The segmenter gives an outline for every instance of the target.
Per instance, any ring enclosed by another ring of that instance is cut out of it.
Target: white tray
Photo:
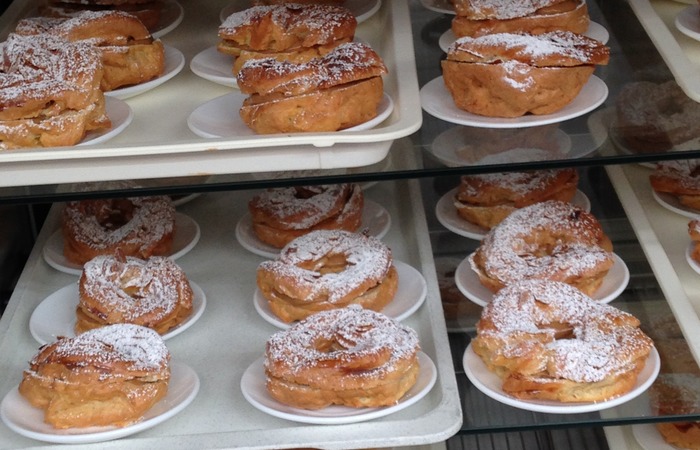
[[[630,222],[635,230],[640,245],[643,250],[664,295],[683,333],[696,361],[700,361],[700,275],[691,268],[686,259],[686,250],[690,241],[687,230],[690,219],[661,206],[653,197],[649,181],[650,169],[637,165],[607,166],[606,169]]]
[[[700,67],[700,42],[689,37],[680,32],[675,24],[676,18],[689,4],[673,1],[627,0],[629,4],[674,76],[678,84],[689,97],[696,101],[700,101],[700,78],[698,74]]]
[[[198,137],[187,128],[187,117],[200,105],[214,98],[229,93],[231,89],[200,78],[189,70],[189,61],[202,50],[216,44],[220,10],[227,4],[227,0],[214,0],[205,2],[182,1],[185,12],[183,21],[177,28],[161,38],[164,43],[181,51],[185,56],[187,68],[172,79],[150,91],[127,100],[135,115],[133,122],[121,135],[105,143],[86,147],[44,148],[26,149],[0,152],[0,160],[3,170],[0,186],[17,186],[117,179],[122,179],[125,172],[133,179],[284,170],[319,169],[366,166],[382,160],[387,154],[394,139],[409,135],[420,128],[422,120],[412,38],[409,10],[406,0],[389,0],[382,2],[381,9],[368,20],[358,26],[357,36],[377,50],[387,65],[389,73],[384,77],[385,91],[395,102],[394,111],[384,122],[371,130],[322,133],[308,133],[208,139]],[[27,16],[39,0],[14,1],[0,19],[0,39],[4,40],[18,19]]]
[[[202,383],[196,400],[173,418],[149,430],[105,444],[111,449],[244,448],[262,449],[302,447],[336,449],[432,445],[446,440],[457,432],[462,422],[460,402],[439,294],[426,221],[417,180],[379,183],[366,193],[369,199],[384,203],[399,226],[392,227],[383,239],[392,250],[394,257],[418,269],[426,279],[428,294],[424,304],[403,322],[417,331],[422,349],[436,365],[438,372],[437,382],[427,396],[408,408],[385,417],[351,425],[305,425],[274,417],[257,410],[245,400],[240,389],[241,378],[246,368],[263,355],[265,340],[278,329],[261,318],[254,309],[255,269],[265,258],[253,255],[238,244],[234,234],[236,223],[253,191],[205,194],[180,207],[182,212],[198,220],[201,226],[201,238],[197,246],[178,261],[190,278],[198,283],[207,296],[207,307],[202,316],[190,329],[166,341],[174,359],[195,369]],[[29,319],[36,306],[52,292],[75,281],[76,277],[54,270],[40,257],[43,244],[57,225],[58,216],[56,207],[51,212],[25,267],[0,323],[0,398],[18,384],[29,359],[37,352],[38,345],[29,332]],[[0,449],[34,447],[42,444],[16,434],[0,423]],[[89,449],[105,448],[103,443],[83,447]],[[400,201],[408,197],[412,202]]]

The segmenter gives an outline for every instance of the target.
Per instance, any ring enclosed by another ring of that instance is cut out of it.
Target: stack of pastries
[[[584,33],[588,28],[590,22],[587,7],[585,0],[513,0],[509,1],[495,0],[453,0],[454,8],[456,14],[452,21],[452,31],[458,37],[469,36],[474,37],[487,34],[509,32],[527,32],[535,34],[559,30],[564,30],[576,33]]]
[[[517,398],[551,400],[566,402],[595,402],[608,400],[631,391],[653,347],[653,341],[641,330],[638,318],[611,306],[594,301],[574,287],[560,282],[544,280],[525,280],[510,285],[500,291],[484,309],[477,325],[477,336],[472,342],[472,349],[483,361],[487,368],[501,378],[503,391]]]
[[[461,37],[449,47],[446,59],[441,62],[445,85],[457,107],[470,113],[490,117],[514,118],[529,114],[542,115],[555,113],[573,101],[592,75],[597,65],[606,65],[609,59],[609,48],[598,41],[570,31],[554,31],[540,34],[522,32],[489,34],[477,37]]]
[[[357,22],[353,14],[346,8],[329,4],[306,4],[279,2],[275,4],[252,7],[232,14],[219,26],[218,35],[221,40],[217,46],[218,51],[235,57],[232,72],[236,75],[246,60],[269,57],[290,62],[301,63],[324,55],[342,43],[351,42],[354,38]]]
[[[50,344],[43,346],[30,362],[19,386],[19,392],[33,406],[44,410],[44,421],[57,429],[111,426],[124,427],[138,420],[154,405],[166,395],[170,380],[170,354],[161,337],[153,330],[133,324],[117,324],[85,332],[73,338],[61,338]]]
[[[105,98],[99,86],[104,75],[100,52],[87,42],[71,42],[49,35],[25,36],[11,34],[4,44],[4,56],[0,73],[0,148],[5,149],[28,147],[49,147],[74,145],[82,140],[89,131],[109,128],[111,123],[105,112]]]
[[[304,63],[281,61],[274,58],[251,59],[244,63],[237,75],[237,83],[242,93],[248,95],[240,109],[240,118],[254,131],[261,134],[299,132],[312,132],[335,131],[353,127],[376,117],[383,97],[383,76],[388,70],[378,54],[368,45],[356,42],[343,43],[323,56]]]
[[[15,33],[26,36],[37,35],[47,35],[73,42],[82,41],[95,45],[101,53],[103,66],[103,76],[100,84],[102,91],[110,91],[125,86],[138,84],[160,76],[163,72],[165,64],[164,48],[161,41],[153,39],[149,31],[136,16],[120,11],[84,11],[70,18],[33,17],[20,20],[15,29]]]

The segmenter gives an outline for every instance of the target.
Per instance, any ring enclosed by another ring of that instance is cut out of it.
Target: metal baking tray
[[[417,180],[381,182],[365,189],[366,197],[384,207],[390,214],[391,226],[383,241],[389,245],[395,258],[419,270],[427,280],[428,296],[419,309],[404,321],[418,332],[422,349],[437,366],[437,382],[426,397],[402,411],[370,421],[343,425],[309,425],[274,417],[256,409],[245,400],[240,389],[242,374],[252,363],[263,355],[266,339],[277,330],[256,312],[253,302],[256,268],[265,258],[254,255],[240,245],[235,236],[236,224],[246,211],[246,204],[253,191],[204,194],[179,207],[179,211],[193,218],[201,226],[201,239],[191,251],[177,260],[192,281],[202,288],[207,298],[206,310],[198,321],[182,333],[166,341],[174,360],[195,369],[201,382],[199,393],[192,403],[178,414],[155,427],[135,435],[100,444],[84,445],[86,449],[250,448],[257,449],[310,447],[328,449],[339,449],[430,445],[445,441],[459,430],[462,422],[461,406],[436,279],[429,236]],[[59,204],[53,208],[24,269],[0,323],[0,398],[15,389],[29,360],[40,347],[29,332],[29,320],[34,310],[47,296],[61,288],[77,281],[77,276],[59,272],[48,265],[42,257],[42,250],[50,235],[57,229]],[[42,446],[41,442],[22,437],[0,423],[0,449]]]
[[[232,3],[243,0],[219,0],[203,2],[180,0],[184,13],[181,23],[172,31],[161,37],[163,43],[182,52],[185,58],[185,67],[180,73],[157,88],[125,100],[133,112],[133,120],[121,134],[104,143],[80,147],[24,149],[0,152],[0,160],[3,170],[0,186],[19,186],[116,179],[123,179],[125,172],[132,178],[152,178],[284,170],[321,169],[365,166],[381,161],[387,154],[394,140],[409,135],[420,128],[422,121],[409,9],[406,0],[381,0],[378,11],[358,26],[357,37],[375,48],[387,65],[389,73],[384,76],[385,92],[393,99],[394,109],[387,119],[370,130],[337,132],[239,136],[226,138],[200,138],[188,128],[187,119],[197,107],[213,99],[237,90],[232,87],[222,86],[195,75],[189,67],[193,57],[216,44],[220,12]],[[32,15],[38,0],[14,2],[0,18],[0,39],[4,40],[20,18]],[[240,121],[236,111],[231,111],[233,121]]]

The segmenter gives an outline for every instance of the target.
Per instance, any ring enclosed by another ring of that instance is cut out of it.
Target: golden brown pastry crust
[[[471,113],[491,117],[518,117],[528,113],[535,114],[548,114],[558,111],[573,100],[590,77],[598,64],[608,64],[609,48],[601,43],[585,36],[565,31],[557,31],[536,35],[525,33],[497,33],[474,38],[464,37],[457,40],[448,50],[447,59],[442,61],[444,82],[457,107]]]
[[[147,328],[128,324],[119,324],[89,331],[72,338],[60,338],[54,343],[43,346],[24,372],[18,391],[34,406],[45,410],[44,421],[56,428],[70,428],[111,425],[122,427],[139,420],[145,412],[166,395],[170,376],[169,360],[170,355],[161,338],[156,332]]]
[[[147,29],[152,30],[158,29],[163,12],[164,4],[163,0],[147,0],[136,3],[106,4],[84,3],[68,3],[57,0],[48,0],[44,3],[39,4],[37,8],[38,16],[60,18],[71,18],[79,15],[86,11],[121,11],[136,16]]]
[[[527,16],[504,19],[481,19],[477,20],[458,15],[454,17],[451,23],[451,28],[455,36],[460,37],[468,36],[475,37],[490,34],[499,33],[528,32],[534,34],[539,34],[559,30],[565,30],[580,34],[585,33],[589,26],[590,20],[585,0],[565,0],[553,5],[544,7]]]
[[[267,341],[264,366],[267,377],[267,389],[271,396],[284,404],[307,409],[318,409],[335,404],[353,407],[376,407],[393,405],[415,384],[420,369],[417,354],[419,347],[417,335],[414,331],[381,314],[354,306],[318,313],[284,331],[275,334]]]
[[[281,248],[297,237],[317,229],[339,229],[354,232],[359,230],[362,220],[364,197],[360,186],[356,184],[336,184],[338,185],[301,186],[269,189],[253,197],[249,202],[248,207],[252,220],[254,233],[263,242],[277,248]]]
[[[175,230],[175,210],[170,199],[164,195],[154,197],[137,197],[122,199],[108,199],[73,201],[66,204],[62,214],[62,233],[64,242],[63,255],[73,263],[82,264],[99,255],[114,254],[120,250],[124,255],[145,258],[155,255],[165,255],[170,251]]]
[[[237,76],[238,86],[244,94],[249,94],[240,110],[241,119],[252,129],[262,134],[291,132],[332,131],[349,128],[365,122],[377,116],[379,106],[383,97],[383,81],[381,77],[386,71],[386,67],[380,57],[367,45],[354,42],[340,45],[324,56],[301,64],[278,61],[272,58],[248,61],[241,69]]]
[[[192,315],[193,302],[193,292],[184,271],[169,258],[154,256],[144,260],[119,254],[97,256],[85,264],[79,282],[79,299],[75,329],[77,334],[91,329],[118,323],[129,323],[149,327],[162,335],[179,325]]]
[[[63,146],[76,144],[91,130],[110,127],[111,123],[105,112],[105,100],[99,86],[103,71],[100,55],[91,45],[84,43],[72,43],[50,36],[22,36],[12,33],[4,44],[4,56],[0,78],[0,148],[10,148],[40,146]]]
[[[164,48],[161,42],[153,40],[148,30],[136,16],[124,12],[106,10],[108,11],[85,11],[70,18],[61,18],[39,17],[23,19],[17,24],[15,32],[22,35],[49,34],[72,42],[86,41],[96,46],[101,51],[104,73],[100,88],[104,91],[110,91],[120,87],[138,84],[160,76],[164,72],[165,62]]]
[[[676,198],[681,204],[694,209],[700,210],[700,167],[699,160],[691,159],[686,160],[679,160],[661,161],[657,162],[655,169],[649,177],[651,187],[655,192],[663,194],[668,194]]]
[[[398,274],[394,266],[391,251],[385,244],[373,237],[341,230],[316,230],[295,239],[282,249],[277,259],[261,263],[257,270],[257,285],[273,313],[286,323],[300,320],[320,311],[341,308],[351,304],[358,304],[368,309],[380,311],[393,299],[398,287]]]
[[[503,380],[502,388],[508,394],[518,398],[552,400],[564,402],[592,402],[608,400],[630,391],[635,385],[638,373],[642,370],[654,344],[640,329],[638,320],[633,316],[608,305],[595,302],[575,288],[565,283],[542,280],[525,280],[502,289],[485,308],[477,325],[477,336],[472,342],[473,351],[479,355],[489,369]]]
[[[261,56],[272,56],[277,53],[291,53],[308,51],[318,47],[330,48],[344,42],[353,41],[357,23],[353,14],[346,8],[334,6],[311,4],[285,4],[253,7],[234,13],[227,18],[218,29],[218,34],[221,40],[216,48],[223,53],[237,56],[243,51],[253,52]]]
[[[592,295],[600,286],[605,276],[613,265],[612,245],[596,218],[591,214],[572,204],[558,201],[547,201],[518,209],[489,231],[477,249],[469,258],[471,268],[475,271],[483,285],[496,292],[508,285],[524,279],[542,279],[565,282],[576,287],[588,295]]]
[[[477,175],[466,175],[461,177],[459,188],[455,196],[454,205],[460,217],[487,230],[498,224],[514,210],[540,202],[551,200],[557,200],[567,202],[572,200],[576,192],[579,178],[576,170],[572,168],[564,169],[538,170],[533,171],[500,173]]]

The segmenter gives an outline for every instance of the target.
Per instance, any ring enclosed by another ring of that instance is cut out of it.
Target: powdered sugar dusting
[[[238,33],[240,28],[254,26],[264,20],[266,16],[270,18],[273,25],[289,34],[302,36],[313,34],[316,38],[313,45],[319,45],[335,41],[338,37],[338,31],[346,27],[348,22],[355,22],[354,16],[347,8],[329,5],[305,5],[289,3],[281,5],[272,5],[254,6],[232,14],[226,18],[219,28],[219,36],[224,37]]]
[[[167,366],[170,356],[169,352],[162,339],[156,332],[148,328],[129,324],[116,324],[84,332],[73,338],[64,338],[57,342],[52,355],[59,359],[64,358],[75,359],[77,365],[90,365],[98,367],[108,367],[116,363],[126,363],[129,370],[135,371],[150,370],[160,370]]]
[[[328,302],[334,303],[339,301],[368,280],[380,280],[384,278],[392,265],[392,257],[390,249],[377,238],[339,230],[318,230],[307,234],[294,240],[282,249],[277,260],[260,263],[259,270],[269,271],[276,277],[292,279],[298,288],[309,293],[308,298],[326,297]],[[347,263],[345,269],[337,273],[333,272],[322,274],[320,264],[315,267],[305,268],[329,255],[345,255]]]
[[[643,349],[649,349],[652,342],[638,330],[639,322],[632,316],[611,306],[594,301],[575,288],[564,283],[540,280],[525,280],[502,289],[484,309],[482,317],[490,320],[493,326],[477,328],[481,339],[496,338],[503,344],[498,353],[508,358],[519,357],[526,346],[542,346],[540,367],[542,371],[555,378],[562,378],[580,382],[593,382],[600,381],[611,375],[629,370],[633,358]],[[571,327],[572,338],[558,339],[554,337],[562,325]],[[529,339],[525,335],[538,335],[542,337]]]
[[[317,313],[297,323],[287,330],[278,332],[271,336],[267,343],[266,358],[265,364],[269,370],[271,362],[280,363],[295,372],[315,367],[322,367],[332,360],[341,367],[351,363],[354,359],[384,351],[390,355],[384,364],[365,373],[358,371],[348,371],[348,375],[357,376],[365,375],[375,377],[379,373],[389,371],[396,361],[414,356],[419,348],[418,338],[415,331],[380,313],[364,309],[358,305],[352,305],[344,308]],[[333,342],[337,344],[332,350],[319,349],[320,342]]]
[[[591,225],[594,218],[573,204],[557,201],[539,203],[516,210],[495,227],[490,230],[483,240],[478,250],[483,257],[483,272],[505,284],[509,284],[525,278],[545,278],[563,281],[571,277],[577,277],[589,274],[602,264],[612,264],[612,254],[598,245],[600,228]],[[543,253],[537,235],[551,235],[548,252]],[[482,269],[475,262],[474,253],[470,257],[471,268],[479,273]]]
[[[179,292],[186,287],[181,284],[186,282],[181,268],[168,258],[155,256],[145,260],[127,256],[124,262],[119,261],[115,256],[105,255],[96,257],[84,265],[81,283],[85,293],[91,298],[103,300],[99,306],[108,311],[115,311],[128,322],[132,323],[147,315],[152,315],[152,319],[157,321],[171,314],[180,301]]]
[[[64,223],[73,230],[76,240],[95,249],[103,249],[113,246],[118,243],[139,244],[143,248],[147,248],[155,242],[160,241],[165,236],[173,232],[175,221],[175,210],[169,197],[161,197],[135,197],[127,199],[133,206],[135,211],[131,220],[122,226],[115,228],[101,222],[96,215],[86,214],[80,202],[69,202],[64,210],[63,217]]]

